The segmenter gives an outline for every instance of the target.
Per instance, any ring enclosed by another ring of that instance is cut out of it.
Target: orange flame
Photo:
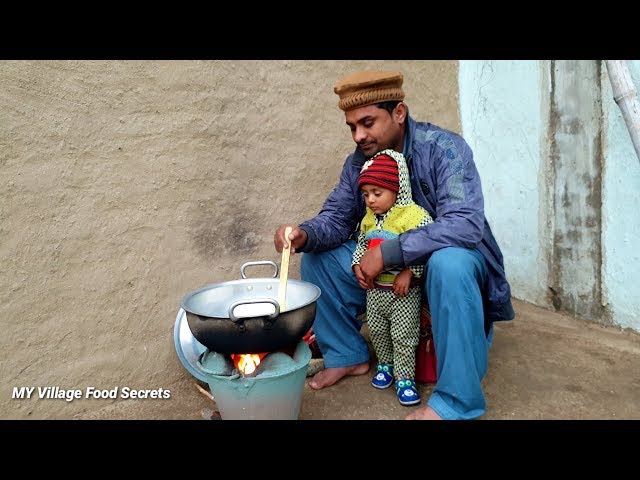
[[[231,357],[234,363],[234,366],[244,374],[242,375],[249,375],[254,372],[257,367],[260,363],[263,358],[268,354],[262,353],[260,354],[232,354]]]

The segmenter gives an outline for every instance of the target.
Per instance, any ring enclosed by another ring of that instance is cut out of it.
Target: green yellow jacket
[[[388,149],[377,153],[374,157],[383,153],[389,155],[397,161],[399,176],[399,189],[395,204],[383,215],[376,215],[370,208],[366,207],[366,213],[360,224],[357,246],[353,256],[352,267],[359,264],[360,260],[367,249],[376,246],[382,241],[396,238],[402,233],[408,230],[426,225],[432,222],[432,218],[426,210],[413,201],[408,169],[403,155],[393,150]],[[396,276],[401,270],[395,269],[393,270],[385,270],[376,277],[375,282],[381,286],[389,286],[393,284]],[[424,263],[409,266],[416,278],[420,278],[424,273]]]

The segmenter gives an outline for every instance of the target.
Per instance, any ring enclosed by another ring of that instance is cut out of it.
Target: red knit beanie
[[[381,154],[365,162],[361,170],[358,182],[359,188],[364,184],[371,184],[391,190],[398,193],[399,189],[399,185],[398,166],[396,160],[390,156],[385,154]]]

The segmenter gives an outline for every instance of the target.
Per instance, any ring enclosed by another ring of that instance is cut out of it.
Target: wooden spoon
[[[292,231],[292,227],[286,227],[284,235],[287,242],[287,246],[283,247],[280,271],[280,280],[278,294],[278,301],[280,308],[280,312],[286,311],[286,291],[289,266],[291,240],[289,240],[289,235]]]

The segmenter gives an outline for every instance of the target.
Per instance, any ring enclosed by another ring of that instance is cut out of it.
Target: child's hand
[[[353,270],[357,280],[360,285],[363,289],[368,289],[369,287],[363,275],[359,265],[354,265]]]
[[[401,273],[397,275],[393,285],[394,293],[397,297],[405,297],[408,293],[409,287],[413,276],[413,272],[409,269],[404,269]]]

